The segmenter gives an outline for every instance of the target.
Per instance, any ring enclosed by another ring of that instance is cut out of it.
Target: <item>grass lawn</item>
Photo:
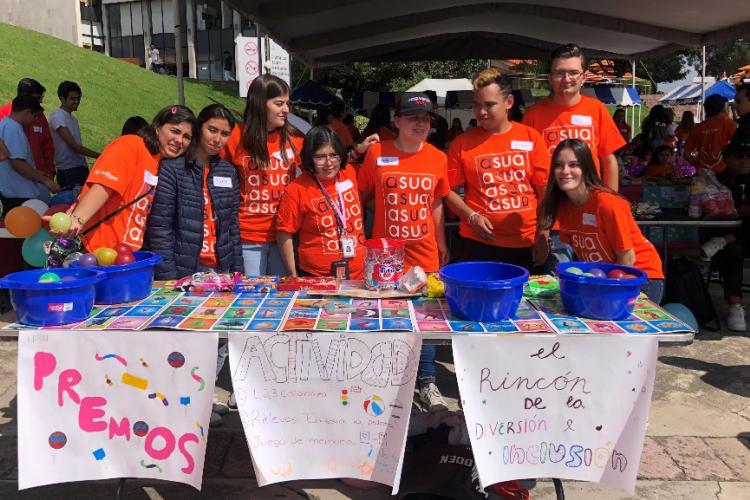
[[[132,64],[78,47],[47,35],[0,23],[0,45],[2,52],[0,59],[0,105],[15,97],[17,82],[21,77],[32,77],[47,88],[44,104],[47,115],[58,106],[57,87],[62,80],[76,81],[82,87],[83,97],[77,116],[80,123],[83,144],[99,152],[107,143],[120,134],[123,122],[130,116],[141,115],[149,122],[160,109],[177,101],[176,79],[172,76],[159,75]],[[237,83],[185,80],[185,102],[196,114],[205,106],[218,101],[240,116],[244,108],[244,99],[237,96]]]

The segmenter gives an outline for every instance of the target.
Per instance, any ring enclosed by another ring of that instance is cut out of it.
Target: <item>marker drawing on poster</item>
[[[230,358],[233,385],[259,486],[290,480],[349,477],[370,480],[391,485],[395,494],[398,488],[421,343],[417,336],[398,333],[365,334],[359,333],[291,332],[269,336],[238,332],[229,336]]]
[[[499,339],[468,336],[453,338],[453,349],[459,388],[475,459],[482,484],[488,485],[513,479],[547,477],[592,481],[613,485],[633,494],[644,440],[654,382],[658,338],[649,337],[508,337]]]
[[[18,443],[19,489],[65,482],[126,477],[169,480],[188,484],[200,490],[201,486],[216,367],[217,333],[165,332],[77,332],[43,330],[22,332],[19,338],[18,377]]]

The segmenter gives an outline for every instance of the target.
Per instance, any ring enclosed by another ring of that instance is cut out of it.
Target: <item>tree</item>
[[[636,67],[636,74],[641,77],[649,79],[655,88],[657,83],[667,83],[683,79],[688,74],[687,57],[690,51],[682,50],[654,57],[638,60]],[[621,75],[632,70],[631,62],[627,60],[617,60],[615,63],[617,74]]]
[[[736,72],[738,67],[750,64],[750,40],[746,39],[738,39],[718,45],[710,45],[706,46],[706,74],[718,77],[719,78],[725,75],[730,76]],[[702,64],[702,56],[701,49],[697,48],[689,52],[689,61],[699,73],[701,72]]]

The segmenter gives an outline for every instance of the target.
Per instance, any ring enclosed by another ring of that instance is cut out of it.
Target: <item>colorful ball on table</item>
[[[626,273],[620,269],[612,269],[607,275],[608,278],[617,279],[622,279],[625,275]]]
[[[97,257],[89,252],[85,254],[81,255],[77,262],[79,267],[89,267],[98,265]]]
[[[49,207],[46,203],[41,200],[37,199],[31,199],[24,202],[21,206],[30,208],[35,211],[39,216],[43,215],[47,211]]]
[[[55,233],[66,233],[70,228],[72,224],[72,220],[70,216],[63,212],[58,212],[51,216],[51,218],[49,222],[50,230]]]
[[[13,235],[19,238],[29,238],[38,232],[42,226],[42,220],[38,213],[29,207],[20,206],[12,209],[5,214],[4,222],[7,230]]]
[[[132,253],[133,249],[128,245],[124,243],[117,243],[113,248],[118,255],[124,253]]]
[[[34,267],[44,267],[47,262],[47,258],[48,256],[45,250],[45,243],[53,241],[51,236],[45,229],[39,229],[33,236],[29,237],[23,242],[22,249],[22,255],[26,263]]]
[[[584,273],[583,272],[580,268],[576,267],[570,267],[565,270],[568,272],[568,273],[576,275],[581,275]]]
[[[42,274],[37,282],[42,283],[53,283],[60,282],[61,280],[60,276],[55,273],[51,272],[47,272],[43,274]]]
[[[114,263],[116,265],[124,265],[131,264],[136,262],[136,258],[132,252],[129,251],[127,252],[118,253]]]
[[[117,254],[114,249],[106,247],[99,247],[95,252],[97,260],[99,266],[109,266],[114,264],[117,257]]]
[[[595,277],[600,278],[606,278],[607,274],[601,269],[597,268],[593,268],[591,269],[590,269],[589,273]]]

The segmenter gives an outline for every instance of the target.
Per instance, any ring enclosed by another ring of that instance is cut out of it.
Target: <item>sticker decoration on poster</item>
[[[44,331],[24,331],[19,340],[18,389],[18,449],[19,489],[66,482],[129,477],[149,479],[156,478],[188,484],[200,490],[207,442],[195,422],[208,422],[211,414],[218,337],[217,333],[167,332],[124,332]],[[204,385],[199,387],[194,376],[198,374]]]
[[[467,336],[453,338],[453,349],[458,383],[473,451],[481,482],[485,486],[499,482],[530,477],[549,477],[597,482],[616,486],[633,495],[644,441],[654,383],[658,339],[654,337],[609,336],[593,337],[505,337],[501,343],[489,338]]]
[[[349,477],[392,485],[394,494],[398,492],[405,443],[422,340],[417,336],[399,333],[341,335],[336,333],[289,332],[270,336],[236,332],[229,337],[229,351],[233,385],[258,482],[260,486],[288,480]]]

